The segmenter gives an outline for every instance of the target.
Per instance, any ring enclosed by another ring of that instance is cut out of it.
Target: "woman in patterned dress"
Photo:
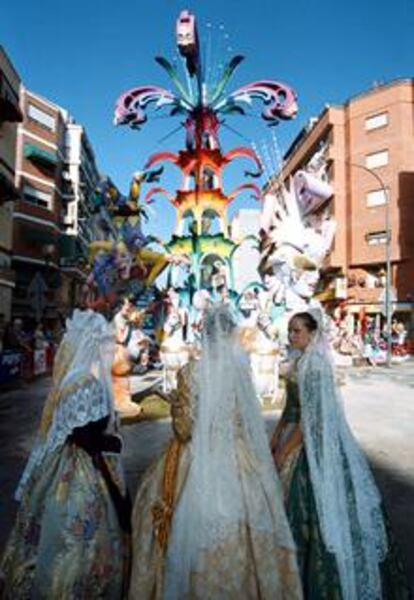
[[[247,600],[299,599],[302,595],[294,545],[284,510],[279,481],[274,470],[264,426],[252,381],[248,358],[238,342],[238,333],[229,308],[223,304],[207,309],[203,321],[201,359],[191,362],[178,373],[178,390],[172,401],[172,411],[174,436],[163,455],[147,472],[137,494],[132,517],[133,543],[132,573],[130,591],[130,600],[242,599]]]
[[[115,433],[115,418],[112,399],[111,368],[113,356],[114,338],[112,329],[102,316],[90,310],[76,311],[67,324],[67,330],[56,355],[53,374],[53,385],[46,401],[37,438],[16,492],[16,499],[20,502],[16,520],[2,559],[4,598],[16,600],[23,599],[121,599],[125,594],[128,581],[129,521],[128,501],[120,461],[121,440]]]
[[[287,395],[286,406],[272,438],[272,453],[282,481],[289,521],[298,551],[298,558],[305,598],[312,600],[336,599],[351,600],[405,599],[411,597],[402,566],[383,510],[381,498],[367,463],[347,424],[334,374],[327,338],[323,331],[321,311],[312,311],[294,314],[289,323],[289,338],[292,348],[299,351],[299,357],[291,363],[287,375]]]

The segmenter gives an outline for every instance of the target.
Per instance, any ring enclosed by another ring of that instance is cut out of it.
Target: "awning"
[[[33,144],[25,143],[24,148],[24,157],[29,159],[34,160],[45,163],[49,165],[56,165],[58,161],[56,153],[51,151],[45,150]]]

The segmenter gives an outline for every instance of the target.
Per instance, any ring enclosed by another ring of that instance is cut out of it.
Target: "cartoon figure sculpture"
[[[111,207],[119,237],[123,240],[134,258],[135,266],[143,272],[144,282],[145,287],[150,287],[167,265],[169,261],[166,255],[152,250],[148,248],[149,244],[154,243],[162,243],[159,239],[153,236],[144,234],[142,228],[142,218],[149,219],[146,210],[139,203],[142,182],[146,180],[153,181],[154,177],[148,177],[147,172],[136,172],[133,177],[128,198],[124,205],[118,205]]]
[[[89,245],[89,253],[92,270],[87,282],[98,296],[104,299],[116,290],[117,283],[134,279],[142,281],[143,286],[149,288],[169,263],[176,260],[174,257],[151,250],[148,246],[152,243],[162,243],[159,239],[153,236],[144,234],[142,228],[142,218],[148,220],[147,211],[140,205],[139,198],[142,183],[156,181],[162,169],[155,171],[147,171],[135,173],[132,180],[128,197],[122,196],[116,189],[109,180],[103,183],[97,196],[106,203],[106,209],[112,217],[113,239],[96,240]]]
[[[132,320],[140,318],[130,300],[126,298],[114,318],[116,344],[114,357],[112,367],[112,377],[114,400],[114,404],[122,419],[135,419],[142,413],[141,406],[132,402],[132,397],[129,376],[132,371],[132,362],[128,346],[129,339],[131,335]]]

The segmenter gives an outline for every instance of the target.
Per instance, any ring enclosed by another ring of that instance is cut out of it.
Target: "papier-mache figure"
[[[274,193],[270,193],[265,196],[263,211],[261,217],[262,254],[259,269],[265,282],[277,303],[284,303],[288,312],[304,310],[314,303],[313,298],[319,278],[319,271],[332,246],[336,225],[333,219],[320,209],[333,192],[329,185],[304,172],[299,172],[290,183],[290,188],[282,187]],[[314,200],[317,193],[322,195]]]

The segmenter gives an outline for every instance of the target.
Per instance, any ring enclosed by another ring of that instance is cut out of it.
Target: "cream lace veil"
[[[90,422],[99,420],[107,416],[114,418],[112,393],[111,370],[114,348],[114,336],[112,328],[103,316],[91,310],[81,311],[75,310],[72,318],[66,321],[66,332],[55,357],[52,388],[46,400],[36,441],[18,486],[15,496],[19,500],[36,467],[40,465],[46,455],[62,445],[75,428],[84,426]]]
[[[194,425],[191,446],[192,460],[187,479],[176,509],[167,556],[165,586],[168,598],[186,598],[190,592],[190,575],[202,570],[207,557],[228,542],[237,542],[241,531],[249,531],[252,539],[267,537],[272,553],[282,548],[294,551],[294,545],[284,510],[281,488],[270,453],[269,446],[252,379],[248,358],[239,344],[237,328],[229,307],[221,304],[208,309],[204,317],[201,357],[193,372],[191,384],[194,397]],[[233,557],[228,556],[230,571]]]

